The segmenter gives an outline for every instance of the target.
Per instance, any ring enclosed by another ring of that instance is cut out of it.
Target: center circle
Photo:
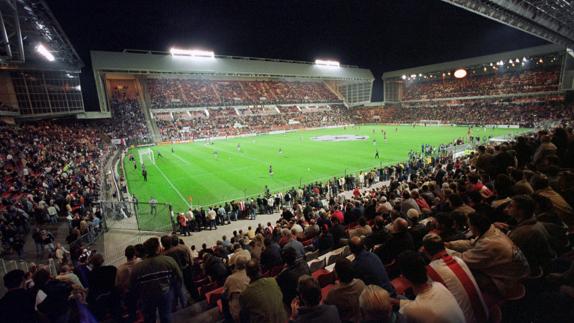
[[[343,134],[345,135],[327,135],[311,137],[311,140],[316,141],[340,142],[343,141],[355,141],[366,140],[370,137],[366,136],[353,135],[347,134]]]

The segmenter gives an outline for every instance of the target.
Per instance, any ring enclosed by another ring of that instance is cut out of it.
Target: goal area
[[[143,148],[145,149],[140,149],[138,152],[140,163],[143,164],[148,161],[152,163],[151,164],[155,165],[155,159],[154,154],[151,148]]]

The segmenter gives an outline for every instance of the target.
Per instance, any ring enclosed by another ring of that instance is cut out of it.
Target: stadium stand
[[[18,292],[33,293],[40,289],[60,305],[55,307],[39,304],[37,314],[55,318],[69,311],[85,311],[97,319],[119,320],[152,315],[145,311],[145,299],[135,304],[131,295],[165,296],[164,290],[175,294],[174,307],[185,307],[187,297],[214,307],[218,304],[224,318],[242,315],[276,315],[296,319],[306,314],[304,307],[290,309],[290,304],[278,304],[259,310],[236,305],[254,301],[252,288],[260,288],[263,296],[291,294],[293,283],[308,275],[307,284],[320,295],[319,299],[334,306],[336,316],[364,313],[373,306],[365,300],[371,291],[380,294],[379,301],[390,303],[396,295],[409,295],[414,290],[431,290],[443,296],[440,309],[432,306],[433,314],[444,319],[459,312],[468,321],[479,322],[486,318],[538,319],[544,321],[567,321],[571,316],[572,278],[571,233],[574,228],[572,181],[574,142],[571,128],[559,127],[525,135],[514,142],[479,148],[477,153],[458,158],[433,156],[413,155],[406,163],[371,170],[359,177],[353,174],[273,195],[273,205],[265,205],[262,199],[236,202],[223,206],[224,211],[246,216],[251,212],[282,211],[282,217],[277,223],[238,232],[226,243],[189,249],[177,236],[167,236],[126,248],[127,262],[117,268],[103,265],[103,255],[75,250],[61,260],[58,275],[54,277],[41,268],[30,272],[12,271],[5,276],[5,284],[10,290],[0,303],[2,317],[14,322],[14,311],[6,310],[7,300]],[[6,198],[10,211],[16,205],[30,212],[30,222],[38,225],[45,219],[42,206],[51,205],[50,198],[62,204],[60,216],[77,212],[88,218],[71,220],[72,227],[85,227],[86,220],[99,216],[88,211],[90,194],[98,189],[93,179],[99,172],[93,168],[100,153],[79,143],[91,142],[98,137],[95,128],[58,123],[42,123],[18,128],[1,128],[3,171],[12,175],[8,185],[15,187]],[[67,166],[51,158],[28,158],[29,163],[17,162],[13,137],[26,144],[25,153],[44,157],[46,149],[56,149],[71,162]],[[390,305],[381,305],[388,314],[412,319],[417,313],[409,301],[401,300],[398,312],[389,312]],[[144,275],[162,271],[170,274],[146,285]],[[206,229],[200,210],[195,210],[195,221],[191,230]],[[9,225],[25,233],[25,225],[3,220],[3,237]],[[45,140],[58,137],[60,149]],[[28,290],[19,289],[26,281],[36,287]],[[446,272],[442,266],[452,266],[455,262],[458,269]],[[297,297],[309,297],[299,286]],[[59,192],[55,197],[42,182]],[[449,256],[444,251],[444,246],[456,251]],[[18,202],[10,198],[16,195],[26,198]],[[257,278],[261,287],[248,283]],[[422,245],[424,253],[414,254]],[[379,267],[373,272],[364,269]],[[350,189],[354,194],[342,194]],[[350,290],[344,294],[335,291]]]
[[[521,71],[511,70],[501,73],[495,73],[476,76],[472,74],[461,80],[454,78],[425,79],[406,83],[404,101],[444,98],[452,98],[472,96],[488,96],[521,93],[558,91],[560,71],[561,66],[558,64],[533,70]]]
[[[263,103],[268,104],[283,104],[307,102],[312,103],[331,103],[340,102],[339,98],[327,88],[323,82],[297,81],[254,81],[224,80],[203,80],[160,78],[150,78],[146,83],[151,100],[151,109],[157,109],[179,107],[184,107],[234,105],[250,105]]]
[[[564,95],[547,95],[543,96],[521,96],[502,98],[429,101],[403,102],[400,106],[378,107],[358,109],[355,121],[360,123],[371,122],[400,123],[417,123],[423,120],[435,120],[445,124],[474,125],[518,125],[524,127],[538,127],[548,122],[572,119],[574,115],[571,105],[566,105]]]

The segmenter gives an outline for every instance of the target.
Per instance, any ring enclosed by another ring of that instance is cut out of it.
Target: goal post
[[[145,163],[143,162],[149,161],[152,163],[151,164],[155,165],[155,159],[153,151],[149,148],[144,148],[146,149],[141,149],[138,151],[140,163],[143,164]]]

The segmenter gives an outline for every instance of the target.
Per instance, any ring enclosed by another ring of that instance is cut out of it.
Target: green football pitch
[[[271,191],[284,191],[292,187],[316,181],[323,181],[336,176],[400,162],[406,160],[410,150],[420,152],[422,144],[439,145],[467,135],[468,128],[464,127],[380,126],[367,126],[298,131],[281,134],[270,134],[213,141],[213,145],[200,142],[156,146],[152,148],[155,158],[155,165],[145,157],[144,162],[149,175],[146,183],[142,177],[137,148],[129,150],[139,162],[135,170],[129,160],[125,159],[126,176],[130,193],[135,194],[140,202],[147,202],[152,196],[160,202],[172,204],[174,212],[187,210],[191,206],[208,206],[231,200],[241,199],[261,194],[266,184]],[[473,130],[473,136],[504,136],[524,132],[526,129],[486,129],[477,128]],[[364,136],[369,138],[352,141],[318,141],[314,138],[320,136],[342,136],[346,135]],[[169,224],[169,219],[162,216],[145,221],[148,228],[163,227]],[[382,128],[387,132],[387,143],[383,139]],[[375,159],[375,153],[378,149],[381,159]],[[273,175],[268,172],[271,164]]]

